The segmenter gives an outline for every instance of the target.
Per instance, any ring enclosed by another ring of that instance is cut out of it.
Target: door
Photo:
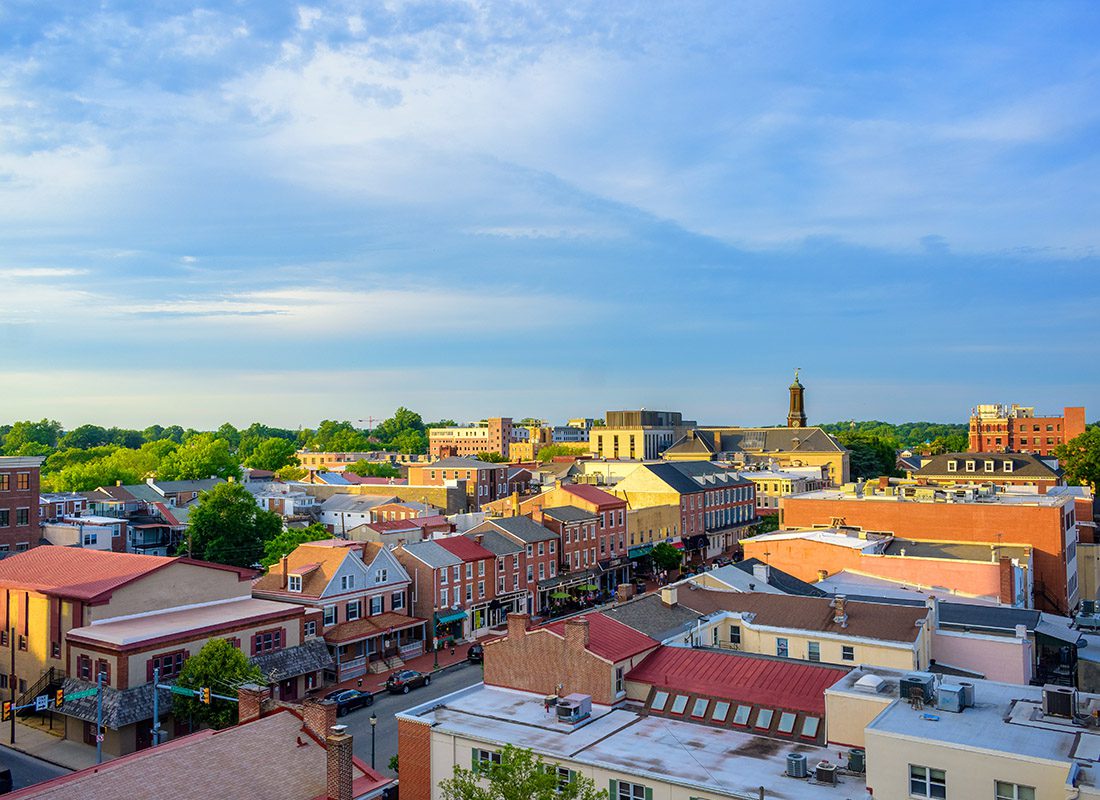
[[[287,701],[297,699],[298,693],[298,679],[295,677],[280,682],[280,698]]]
[[[151,747],[152,743],[151,725],[151,721],[138,723],[135,738],[135,746],[138,751]]]

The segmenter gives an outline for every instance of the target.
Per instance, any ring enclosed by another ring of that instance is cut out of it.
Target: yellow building
[[[642,410],[633,411],[608,411],[605,416],[606,426],[591,428],[589,435],[589,450],[594,457],[612,460],[651,460],[659,458],[664,450],[673,444],[687,428],[695,425],[694,421],[684,421],[680,412]]]
[[[680,511],[678,505],[666,504],[627,509],[627,525],[628,543],[631,548],[651,548],[655,543],[678,539],[680,532]],[[641,553],[631,553],[632,557]]]

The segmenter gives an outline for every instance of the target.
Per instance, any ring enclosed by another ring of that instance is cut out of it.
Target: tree
[[[265,543],[279,535],[283,525],[277,514],[260,509],[247,489],[239,483],[223,483],[200,495],[198,505],[191,513],[188,534],[191,552],[194,557],[208,561],[248,568],[258,563],[264,554]],[[181,544],[181,552],[187,553],[188,542]]]
[[[428,445],[428,440],[423,431],[409,429],[400,433],[392,440],[388,444],[388,448],[401,453],[412,454],[423,453],[427,451]]]
[[[28,421],[21,421],[14,423],[6,435],[4,441],[3,452],[7,455],[47,455],[57,446],[62,433],[62,428],[59,422],[45,419],[38,422]]]
[[[932,455],[936,455],[948,453],[953,453],[966,452],[969,446],[969,439],[967,435],[959,433],[935,437],[927,446],[918,448],[922,452]]]
[[[387,462],[376,462],[363,459],[347,467],[346,471],[362,477],[400,478],[400,471],[394,466]]]
[[[543,762],[542,758],[533,754],[531,750],[505,745],[500,752],[500,762],[474,762],[471,770],[455,765],[452,777],[441,782],[442,797],[449,800],[608,800],[606,789],[597,791],[591,778],[573,772],[568,783],[562,783],[555,765]]]
[[[186,659],[175,685],[191,689],[210,688],[213,693],[233,696],[240,685],[247,683],[265,684],[265,680],[261,670],[249,661],[243,652],[222,638],[212,638],[196,654]],[[226,728],[236,724],[238,718],[237,703],[213,698],[209,706],[194,698],[174,694],[172,714],[178,719],[193,719],[204,725],[218,729]]]
[[[458,423],[452,419],[442,419],[438,421],[425,424],[425,429],[452,427],[456,427]]]
[[[301,480],[308,474],[308,470],[299,466],[289,465],[275,471],[275,477],[280,480],[286,482],[292,482]]]
[[[777,514],[761,515],[761,521],[754,526],[752,535],[760,535],[772,532],[777,531],[779,527],[779,518]]]
[[[331,538],[332,534],[321,524],[314,522],[304,529],[284,530],[272,538],[267,540],[264,545],[264,555],[259,564],[266,569],[280,561],[283,556],[289,554],[301,544]]]
[[[285,439],[272,437],[264,440],[253,449],[246,462],[250,467],[274,472],[286,466],[295,466],[300,464],[300,460],[296,455],[296,447],[294,443]]]
[[[373,435],[383,442],[391,442],[400,434],[407,431],[415,431],[422,432],[425,428],[421,415],[402,406],[397,409],[392,417],[383,421],[372,431]]]
[[[84,424],[63,435],[58,444],[59,448],[89,449],[95,447],[100,447],[111,443],[110,435],[106,429],[98,425]]]
[[[241,433],[230,423],[226,422],[219,427],[216,433],[217,437],[227,441],[231,449],[236,450],[240,444],[241,438]]]
[[[1055,453],[1064,471],[1067,483],[1087,485],[1091,486],[1094,494],[1100,489],[1100,425],[1087,428],[1085,432],[1066,443],[1059,445],[1055,448]]]
[[[240,466],[235,456],[231,453],[229,443],[211,433],[201,433],[191,437],[181,446],[165,458],[157,471],[157,477],[162,480],[195,480],[213,477],[240,478]]]
[[[891,439],[884,439],[879,436],[866,433],[849,431],[838,434],[837,440],[850,451],[850,470],[853,478],[876,478],[880,476],[896,476],[900,475],[896,465],[896,456],[897,442]]]
[[[658,569],[670,572],[679,569],[683,559],[683,552],[666,542],[659,542],[654,547],[650,554],[650,556]]]
[[[543,463],[547,463],[553,460],[554,457],[563,456],[582,456],[588,454],[588,447],[584,445],[576,445],[557,444],[545,446],[538,451],[538,460]]]
[[[505,463],[508,461],[507,457],[498,452],[491,452],[485,451],[476,454],[477,459],[487,463]]]

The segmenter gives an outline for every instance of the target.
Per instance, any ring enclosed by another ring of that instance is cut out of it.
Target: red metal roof
[[[825,713],[824,691],[843,678],[847,670],[819,665],[756,657],[742,654],[718,652],[679,647],[661,646],[627,674],[627,679],[690,694],[703,694],[743,703],[817,714]]]
[[[83,600],[92,600],[134,580],[176,562],[176,558],[143,555],[57,546],[39,546],[0,561],[0,585],[24,589]]]
[[[559,487],[569,493],[599,507],[614,507],[625,506],[625,500],[593,486],[585,484],[564,484]]]
[[[613,662],[618,662],[660,645],[658,641],[598,612],[594,612],[583,616],[589,623],[589,643],[586,649],[596,655]],[[560,636],[565,636],[566,621],[562,620],[544,626],[549,630]]]
[[[475,542],[474,540],[463,535],[440,538],[433,540],[449,552],[465,561],[475,561],[485,559],[493,559],[497,557],[493,553]]]

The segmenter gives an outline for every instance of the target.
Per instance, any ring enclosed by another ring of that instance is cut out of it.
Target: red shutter
[[[154,677],[155,659],[149,659],[147,662],[147,682],[153,681]]]
[[[84,612],[83,603],[79,601],[74,601],[72,605],[72,627],[83,627],[83,618]]]
[[[251,636],[251,655],[255,656],[257,653],[258,642],[259,638],[259,634],[255,634]]]

